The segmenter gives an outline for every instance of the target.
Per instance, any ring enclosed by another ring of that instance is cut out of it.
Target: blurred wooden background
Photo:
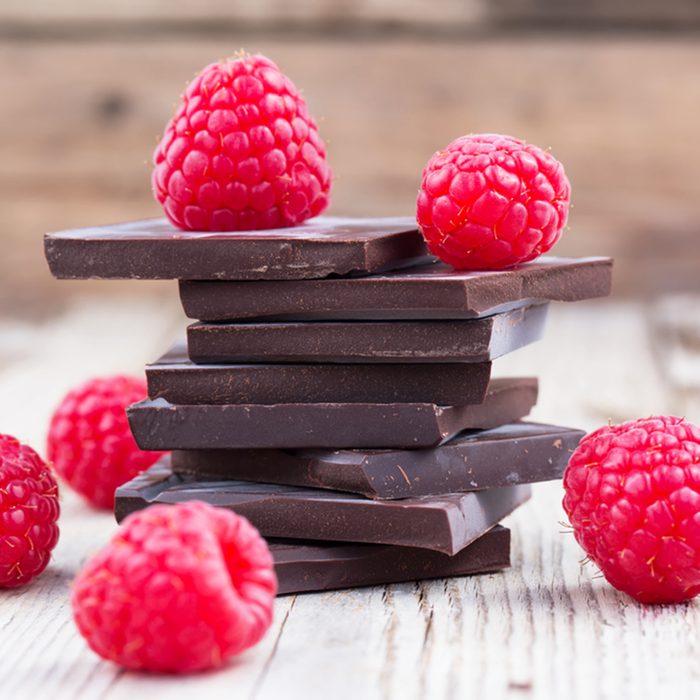
[[[149,189],[149,160],[157,138],[187,80],[205,64],[243,48],[268,54],[303,89],[327,142],[335,175],[332,214],[412,214],[422,166],[433,151],[465,132],[494,131],[510,133],[549,148],[564,163],[573,183],[574,203],[569,229],[555,251],[564,255],[610,254],[617,259],[615,294],[648,297],[663,291],[700,290],[700,143],[697,126],[700,109],[700,4],[694,0],[598,0],[584,3],[577,0],[311,0],[298,1],[162,0],[2,0],[0,7],[0,203],[2,214],[0,266],[0,313],[46,317],[76,293],[110,293],[124,285],[53,282],[43,262],[41,235],[46,231],[160,214]],[[175,286],[143,283],[136,291],[173,295]]]

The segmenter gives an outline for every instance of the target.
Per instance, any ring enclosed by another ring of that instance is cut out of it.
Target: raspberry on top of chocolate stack
[[[168,219],[178,228],[197,231],[265,229],[298,224],[323,212],[328,207],[331,172],[326,160],[326,150],[314,120],[308,112],[305,100],[290,79],[271,61],[264,56],[242,54],[238,59],[208,65],[186,89],[182,102],[168,124],[154,155],[153,190]]]
[[[480,270],[501,269],[533,260],[549,250],[558,241],[567,222],[571,191],[570,183],[560,162],[538,147],[508,136],[493,134],[481,134],[458,138],[433,156],[425,167],[417,205],[418,222],[432,252],[446,262],[458,269]]]

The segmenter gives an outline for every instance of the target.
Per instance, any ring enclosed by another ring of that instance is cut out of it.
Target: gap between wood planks
[[[263,665],[257,680],[254,685],[250,696],[250,700],[254,700],[264,682],[279,646],[279,643],[287,621],[297,599],[296,595],[287,596],[288,605],[285,611],[278,629],[274,635],[274,643]]]

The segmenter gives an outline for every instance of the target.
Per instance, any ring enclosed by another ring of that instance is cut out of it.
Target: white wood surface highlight
[[[644,608],[608,586],[591,565],[580,567],[582,555],[571,534],[561,532],[560,483],[536,486],[533,500],[505,522],[513,531],[513,567],[501,574],[279,598],[274,624],[262,643],[219,672],[181,678],[128,673],[100,660],[88,650],[72,623],[68,601],[70,582],[88,555],[97,550],[117,528],[110,515],[92,511],[64,487],[62,493],[61,538],[48,571],[27,588],[0,594],[0,699],[46,698],[199,698],[312,699],[535,698],[636,698],[694,697],[700,695],[699,604]],[[541,382],[541,397],[535,418],[592,429],[605,422],[674,409],[672,395],[665,391],[648,347],[647,327],[641,306],[630,304],[583,304],[553,308],[545,340],[496,362],[498,374],[537,374]],[[66,389],[88,376],[116,371],[137,372],[162,349],[182,322],[175,307],[123,301],[86,303],[40,328],[0,321],[0,432],[14,433],[43,450],[45,427],[51,410]]]

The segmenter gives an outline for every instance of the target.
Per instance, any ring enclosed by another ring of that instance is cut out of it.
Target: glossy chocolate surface
[[[443,405],[480,403],[484,398],[489,382],[491,367],[490,362],[472,363],[441,363],[419,364],[414,363],[288,364],[195,364],[189,360],[184,344],[178,344],[156,362],[145,367],[150,399],[163,399],[174,404],[259,404],[270,405],[296,403],[433,403]]]
[[[535,404],[537,396],[537,380],[532,378],[500,378],[491,381],[483,403],[452,406],[439,406],[428,403],[369,404],[365,403],[304,403],[269,405],[174,405],[162,399],[142,401],[126,409],[130,424],[138,445],[145,450],[167,450],[277,448],[285,449],[308,448],[397,448],[406,449],[435,446],[465,429],[486,429],[515,421],[527,415]]]
[[[283,540],[273,539],[269,541],[278,580],[278,595],[307,592],[315,592],[410,581],[488,573],[504,569],[510,565],[510,530],[501,526],[496,526],[454,556],[450,556],[430,550],[401,546]]]
[[[387,544],[428,549],[451,555],[458,553],[490,529],[530,497],[530,487],[526,485],[510,486],[486,491],[390,501],[378,501],[351,494],[314,489],[226,480],[206,480],[188,475],[175,474],[171,468],[169,456],[165,456],[150,469],[116,490],[115,512],[119,522],[130,513],[155,503],[172,504],[198,500],[229,509],[245,517],[266,537],[274,537]]]
[[[50,233],[45,236],[45,254],[53,275],[61,279],[178,279],[203,280],[294,280],[325,277],[332,275],[366,274],[431,260],[415,221],[409,218],[356,219],[318,216],[297,227],[255,231],[231,232],[193,232],[179,230],[163,218]]]
[[[512,310],[481,319],[424,321],[362,321],[328,322],[321,321],[258,323],[250,322],[228,323],[194,323],[188,329],[187,353],[194,363],[258,362],[324,363],[425,363],[486,362],[540,339],[544,329],[547,305],[541,304]]]
[[[483,431],[465,431],[443,445],[431,449],[413,450],[223,450],[177,451],[172,454],[172,464],[175,471],[202,476],[291,485],[351,492],[378,499],[396,499],[485,489],[523,483],[531,483],[561,478],[571,454],[585,433],[579,430],[542,424],[524,422],[510,424]]]
[[[609,295],[611,287],[612,263],[611,258],[560,258],[545,256],[535,261],[504,271],[465,272],[456,271],[444,264],[432,264],[364,277],[282,282],[180,282],[180,295],[187,317],[208,321],[223,321],[247,319],[290,320],[373,320],[476,318],[537,302],[554,301],[576,301]]]

